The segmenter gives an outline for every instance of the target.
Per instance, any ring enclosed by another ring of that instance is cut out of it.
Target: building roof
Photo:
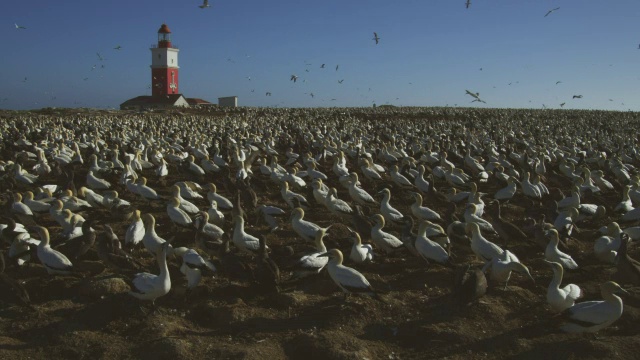
[[[158,31],[158,33],[171,33],[171,32],[167,25],[166,24],[162,24],[162,25]]]
[[[175,104],[179,98],[183,97],[183,94],[169,94],[171,95],[151,96],[140,96],[127,100],[119,106],[149,105],[161,105],[165,104],[166,105]]]
[[[197,98],[188,98],[186,99],[190,106],[191,105],[213,105],[213,104],[205,100]]]

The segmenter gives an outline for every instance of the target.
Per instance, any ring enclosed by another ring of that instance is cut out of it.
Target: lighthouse
[[[152,54],[151,70],[152,80],[152,95],[156,96],[178,94],[179,90],[178,84],[179,80],[179,74],[178,57],[179,49],[172,46],[171,37],[171,32],[167,24],[163,24],[158,31],[158,44],[150,49]]]
[[[167,24],[162,24],[160,28],[157,32],[158,42],[150,48],[152,57],[150,66],[151,70],[151,95],[143,95],[132,98],[119,105],[121,110],[165,109],[177,107],[188,107],[192,106],[201,107],[213,105],[209,102],[198,98],[185,98],[179,91],[179,74],[178,57],[179,49],[172,45],[171,37],[172,33]]]

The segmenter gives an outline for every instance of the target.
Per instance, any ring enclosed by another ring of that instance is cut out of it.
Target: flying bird
[[[555,84],[557,85],[563,82],[561,81],[557,81]]]
[[[290,81],[293,81],[295,84],[296,80],[297,82],[298,76],[294,75],[291,75]]]
[[[377,34],[377,32],[374,32],[374,36],[373,40],[374,40],[376,44],[378,44],[380,39]]]
[[[100,55],[100,54],[98,51],[96,54],[101,62],[102,61],[105,59]]]
[[[560,104],[561,109],[566,103],[564,102]]]
[[[552,9],[547,12],[544,17],[546,17],[553,12],[560,9],[560,7],[559,7]]]
[[[325,68],[325,64],[323,64],[319,67],[321,68]],[[639,47],[640,49],[640,44]]]
[[[16,29],[27,29],[26,27],[18,25],[19,24],[14,24]]]
[[[471,1],[469,0],[467,0],[465,4],[467,9],[470,7],[471,3]]]
[[[202,9],[210,7],[209,1],[208,0],[204,0],[202,5],[198,6]]]
[[[121,50],[122,47],[120,45],[116,45],[118,46],[114,47],[115,50]]]
[[[338,80],[338,83],[341,84],[343,84],[341,83],[345,80],[343,78],[342,80]]]
[[[472,92],[468,90],[465,90],[467,94],[473,97],[475,99],[471,102],[479,102],[486,103],[486,102],[479,98],[479,92],[475,93]]]
[[[266,92],[266,96],[271,96],[271,92]]]
[[[584,96],[580,95],[573,95],[573,99],[577,99],[576,98],[580,99]]]
[[[336,64],[335,70],[337,71],[339,67],[339,63],[337,66]]]

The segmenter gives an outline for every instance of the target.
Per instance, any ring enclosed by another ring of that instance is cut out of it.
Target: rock
[[[83,295],[95,298],[100,298],[108,295],[112,295],[127,292],[131,290],[129,285],[121,278],[105,278],[107,279],[102,279],[90,281],[81,287],[80,292]]]

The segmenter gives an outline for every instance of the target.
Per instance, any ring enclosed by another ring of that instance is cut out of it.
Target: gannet
[[[312,192],[313,196],[317,203],[321,205],[326,206],[326,199],[328,195],[329,188],[325,185],[324,185],[322,180],[320,179],[314,179],[311,184],[313,189]]]
[[[181,181],[174,184],[180,186],[180,193],[183,198],[191,200],[203,198],[203,196],[196,192],[202,190],[202,187],[198,184],[194,182],[188,181]]]
[[[143,215],[142,219],[145,227],[145,234],[142,239],[142,242],[146,249],[153,254],[156,254],[159,250],[162,244],[166,243],[166,240],[158,236],[155,230],[155,219],[152,215],[147,213]],[[171,253],[172,249],[169,250]]]
[[[428,207],[422,206],[423,200],[422,195],[414,191],[413,195],[415,202],[411,206],[411,211],[413,215],[419,220],[431,220],[436,221],[441,219],[440,215],[436,212]]]
[[[362,244],[361,238],[358,232],[349,229],[352,236],[353,242],[349,258],[356,263],[371,262],[373,259],[373,247],[369,244]]]
[[[444,264],[451,265],[448,252],[438,243],[428,238],[426,234],[429,224],[423,220],[420,224],[417,236],[414,243],[415,251],[428,263],[434,261],[440,264]]]
[[[172,197],[169,202],[166,208],[167,210],[167,214],[172,222],[180,226],[186,227],[192,225],[193,221],[187,213],[183,210],[179,208],[180,204],[180,200],[176,197]]]
[[[529,172],[525,172],[523,180],[521,182],[521,189],[524,195],[531,198],[538,200],[542,198],[542,194],[541,194],[539,189],[530,182],[530,176]]]
[[[136,246],[143,238],[145,234],[145,229],[139,210],[135,210],[134,215],[134,219],[132,223],[128,227],[125,234],[125,245],[128,245],[132,247]]]
[[[171,191],[172,195],[180,201],[180,205],[179,208],[189,214],[195,214],[199,212],[199,210],[197,206],[181,197],[179,187],[175,185],[171,186]]]
[[[501,255],[494,257],[486,263],[482,270],[485,273],[490,270],[490,279],[496,282],[504,283],[504,290],[506,290],[512,272],[514,271],[520,273],[525,274],[535,283],[534,279],[530,273],[529,269],[518,261],[513,261],[515,255],[508,250],[505,250]]]
[[[516,183],[512,177],[509,177],[507,181],[508,185],[504,188],[498,190],[494,196],[494,199],[499,200],[503,200],[507,201],[511,199],[513,197],[517,190]]]
[[[259,248],[259,239],[256,237],[245,232],[244,227],[244,218],[241,216],[237,216],[233,216],[234,225],[234,229],[232,237],[232,240],[235,246],[240,250],[244,252],[253,255],[257,255]]]
[[[358,181],[358,175],[354,172],[352,172],[349,177],[350,178],[349,187],[348,185],[349,194],[353,201],[360,205],[373,205],[377,203],[373,198],[368,192],[357,185]]]
[[[209,209],[207,211],[209,218],[213,224],[217,225],[218,226],[222,226],[224,223],[225,218],[223,213],[222,212],[218,210],[217,203],[215,200],[211,200],[209,201],[210,205]]]
[[[621,237],[622,231],[618,223],[612,222],[607,226],[600,229],[600,231],[605,233],[604,235],[596,239],[594,243],[594,254],[599,260],[610,263],[614,263],[616,255],[621,243]]]
[[[355,269],[342,265],[343,259],[343,255],[341,251],[337,249],[332,249],[325,253],[318,256],[323,257],[328,257],[329,259],[327,266],[328,271],[330,276],[343,292],[345,301],[349,293],[360,293],[376,297],[378,296],[365,277]]]
[[[212,200],[216,201],[218,207],[222,210],[230,210],[234,207],[231,201],[225,197],[217,193],[217,188],[215,184],[211,183],[208,184],[209,191],[207,194],[207,198],[210,202]]]
[[[390,223],[396,222],[400,224],[405,216],[399,211],[392,206],[391,207],[390,200],[391,194],[390,189],[386,188],[377,193],[384,195],[380,204],[380,212],[386,221]]]
[[[620,293],[629,294],[626,290],[622,289],[618,284],[612,281],[601,284],[601,294],[604,300],[602,301],[588,301],[575,304],[566,310],[568,322],[561,327],[561,330],[568,332],[596,332],[610,325],[614,322],[622,315],[623,309],[623,304],[622,299],[613,293]]]
[[[559,313],[574,305],[575,301],[581,297],[582,297],[582,291],[576,284],[569,284],[562,288],[560,288],[563,277],[563,268],[561,264],[544,260],[551,268],[554,274],[547,291],[547,301],[554,312]]]
[[[26,191],[23,196],[22,202],[31,209],[32,212],[40,213],[41,212],[48,212],[52,204],[42,201],[38,200],[34,200],[34,194],[30,191]]]
[[[400,187],[414,188],[411,182],[408,178],[403,175],[399,173],[399,169],[397,165],[395,165],[395,164],[391,166],[390,174],[391,180]]]
[[[633,210],[633,206],[629,194],[631,187],[630,185],[626,185],[623,189],[622,195],[622,199],[620,203],[618,203],[614,209],[615,212],[620,212],[625,213],[630,211]]]
[[[35,226],[31,229],[37,232],[41,241],[37,248],[37,256],[49,274],[69,275],[73,270],[73,265],[67,257],[58,251],[55,250],[50,247],[50,239],[48,230],[44,227],[40,226]]]
[[[211,240],[219,243],[221,238],[225,231],[218,226],[209,222],[209,216],[208,212],[200,211],[195,217],[195,226],[200,232]]]
[[[79,211],[86,210],[92,207],[87,201],[80,199],[72,194],[72,190],[66,189],[61,195],[59,199],[63,204],[63,209],[68,209],[72,211]],[[113,191],[116,195],[117,198],[117,192]]]
[[[14,200],[11,206],[11,212],[16,214],[20,214],[24,215],[33,216],[33,212],[32,212],[31,208],[22,202],[22,196],[21,194],[16,192],[13,195]]]
[[[133,296],[141,300],[151,300],[155,305],[155,300],[159,297],[166,295],[171,290],[171,281],[167,265],[167,256],[169,252],[169,243],[163,243],[158,249],[155,255],[160,270],[160,274],[156,275],[148,273],[137,273],[132,281],[133,285],[132,291],[129,291],[129,295]]]
[[[309,207],[309,204],[305,197],[302,195],[294,192],[289,189],[289,183],[285,181],[282,184],[280,191],[282,197],[285,202],[292,208],[296,207],[293,201],[298,201],[302,206]]]
[[[181,273],[184,274],[187,280],[187,288],[192,289],[196,287],[201,280],[203,272],[213,273],[216,272],[216,267],[212,262],[203,258],[196,250],[185,247],[179,247],[174,249],[174,255],[181,257],[182,261],[180,268]]]
[[[86,179],[87,187],[91,189],[98,190],[104,190],[108,189],[112,186],[111,185],[108,181],[101,179],[97,177],[92,173],[94,172],[90,170],[88,171]]]
[[[337,188],[331,188],[327,195],[325,205],[330,212],[335,215],[340,216],[349,216],[353,213],[353,209],[349,205],[348,203],[338,198],[337,192]]]
[[[83,197],[84,197],[87,202],[93,207],[99,206],[103,206],[104,202],[103,196],[97,193],[92,190],[85,187],[82,187],[78,190],[78,194]]]
[[[385,224],[385,218],[380,214],[374,214],[371,218],[375,223],[371,230],[371,238],[376,246],[388,253],[395,251],[403,247],[405,245],[397,237],[389,233],[381,231]]]
[[[483,219],[475,214],[477,210],[477,205],[472,203],[473,204],[467,204],[466,209],[464,214],[464,218],[466,223],[474,223],[478,225],[478,227],[484,231],[494,233],[496,232],[492,225],[487,221]]]
[[[549,229],[546,233],[549,242],[545,250],[545,259],[548,261],[560,263],[564,268],[571,269],[577,269],[578,267],[577,263],[573,260],[571,256],[563,252],[558,249],[559,237],[557,229]]]
[[[314,241],[317,232],[323,228],[316,224],[303,219],[305,213],[302,208],[296,208],[292,210],[290,218],[291,222],[292,228],[299,236],[308,241]],[[331,226],[324,229],[328,231]]]
[[[475,223],[467,223],[465,229],[466,233],[471,235],[470,244],[471,242],[471,248],[474,253],[477,256],[485,262],[491,260],[495,257],[503,255],[504,250],[497,245],[485,239],[481,234],[479,226]],[[511,253],[509,253],[509,260],[519,262],[519,260]]]
[[[29,185],[36,183],[38,181],[38,177],[37,175],[33,175],[29,173],[25,170],[23,170],[20,164],[16,164],[14,165],[15,171],[14,170],[16,180]]]
[[[269,257],[267,250],[266,237],[265,235],[261,235],[259,239],[259,245],[258,256],[256,259],[256,270],[254,273],[254,277],[258,285],[260,285],[265,291],[272,292],[279,292],[280,272],[279,268],[275,261]]]
[[[328,261],[328,257],[318,257],[328,251],[323,243],[323,239],[326,234],[326,230],[321,228],[320,230],[316,232],[314,243],[316,251],[302,257],[294,264],[293,269],[292,280],[299,279],[311,275],[318,274],[326,265]]]

